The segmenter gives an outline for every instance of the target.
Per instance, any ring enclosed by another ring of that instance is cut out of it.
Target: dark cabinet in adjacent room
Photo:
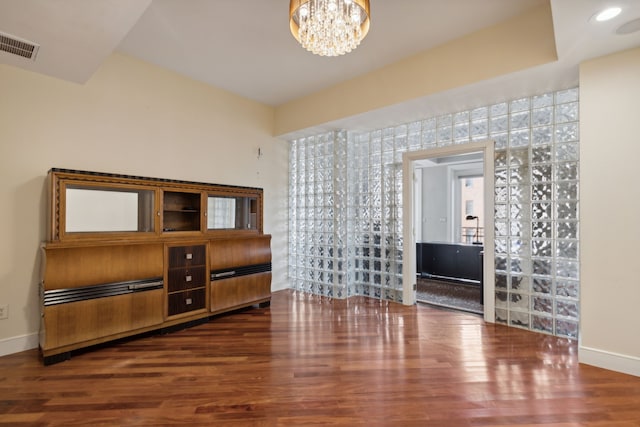
[[[417,263],[419,270],[417,273],[423,276],[430,276],[438,278],[475,282],[480,283],[482,280],[482,256],[483,246],[479,245],[451,244],[445,243],[418,243],[417,253],[419,258]]]

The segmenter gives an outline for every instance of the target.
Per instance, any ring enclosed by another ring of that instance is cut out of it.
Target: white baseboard
[[[0,356],[3,356],[28,350],[38,347],[39,341],[39,334],[37,333],[30,334],[14,337],[4,339],[0,340]]]
[[[582,346],[580,346],[578,354],[579,362],[614,371],[636,376],[640,377],[640,358],[601,350]]]

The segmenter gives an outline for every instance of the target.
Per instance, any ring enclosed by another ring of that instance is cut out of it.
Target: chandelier
[[[369,30],[370,20],[370,11],[369,0],[290,0],[290,28],[293,35],[306,50],[321,56],[338,56],[349,52],[358,46]]]

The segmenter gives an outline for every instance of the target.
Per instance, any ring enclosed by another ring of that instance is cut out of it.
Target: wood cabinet
[[[201,321],[208,321],[212,315],[270,301],[271,273],[270,236],[262,233],[262,189],[102,173],[52,169],[49,173],[49,203],[48,240],[42,246],[40,347],[44,362],[48,364],[69,358],[74,350],[145,332],[167,330]]]

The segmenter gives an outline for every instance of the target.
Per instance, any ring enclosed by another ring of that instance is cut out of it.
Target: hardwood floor
[[[71,360],[44,368],[33,350],[0,358],[0,425],[23,426],[138,426],[161,425],[217,426],[299,426],[304,425],[381,426],[640,426],[640,378],[578,364],[576,342],[498,325],[486,324],[477,316],[419,306],[410,307],[368,299],[331,300],[290,291],[274,292],[271,307],[238,312],[180,332],[139,338],[74,355]]]

